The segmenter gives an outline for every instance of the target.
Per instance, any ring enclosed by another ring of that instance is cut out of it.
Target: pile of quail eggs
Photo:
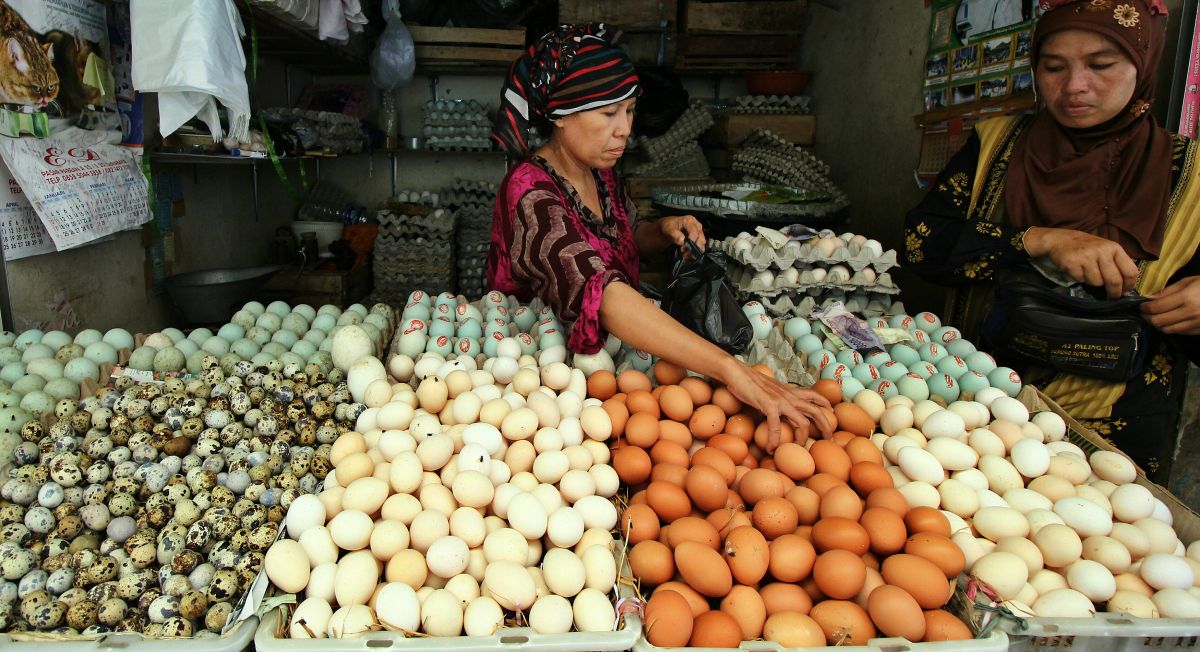
[[[366,407],[353,401],[342,369],[291,360],[279,366],[204,354],[196,376],[135,385],[127,376],[80,402],[66,397],[53,406],[55,420],[28,420],[19,430],[19,441],[0,467],[0,632],[36,631],[90,635],[127,630],[153,637],[218,636],[259,571],[289,504],[300,495],[320,489],[330,468],[329,450],[339,435],[350,430]],[[380,335],[389,338],[394,313],[377,305],[371,312],[387,319]],[[357,326],[346,331],[365,341],[370,333]],[[363,340],[360,351],[374,346]]]

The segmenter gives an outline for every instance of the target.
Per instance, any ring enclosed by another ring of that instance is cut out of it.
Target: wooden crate
[[[413,38],[418,66],[473,66],[506,67],[523,53],[525,46],[525,34],[523,29],[491,29],[436,27],[409,25],[408,28]]]
[[[635,66],[644,67],[673,67],[676,60],[678,36],[674,30],[623,32],[621,38],[617,43],[627,54]]]
[[[625,30],[634,29],[662,29],[674,27],[677,22],[678,0],[559,0],[559,22],[567,23],[604,22]]]
[[[768,34],[796,34],[802,31],[801,23],[807,0],[753,0],[708,2],[701,0],[684,0],[682,30],[691,33],[745,33]]]
[[[815,140],[816,118],[812,115],[774,114],[726,114],[716,116],[714,127],[704,134],[701,141],[709,144],[729,148],[738,147],[755,128],[763,128],[795,145],[811,146]]]
[[[368,265],[361,266],[347,271],[332,271],[310,270],[298,272],[294,269],[285,269],[272,276],[263,287],[262,295],[265,300],[283,300],[293,304],[300,303],[307,303],[311,305],[334,304],[345,307],[360,300],[369,293],[371,277]]]
[[[676,68],[685,71],[728,71],[794,69],[797,61],[798,36],[773,34],[728,36],[684,34],[680,33],[676,56]]]

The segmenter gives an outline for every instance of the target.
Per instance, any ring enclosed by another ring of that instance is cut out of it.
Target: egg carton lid
[[[735,216],[790,223],[797,218],[808,217],[823,217],[834,213],[847,206],[848,202],[829,193],[797,187],[788,189],[811,200],[803,203],[775,204],[733,199],[724,195],[731,192],[741,194],[763,189],[769,184],[746,182],[734,184],[705,184],[678,186],[651,190],[653,202],[669,207],[687,210],[699,210],[720,216]]]

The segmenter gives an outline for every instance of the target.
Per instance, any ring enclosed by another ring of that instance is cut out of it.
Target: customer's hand
[[[1048,256],[1061,269],[1077,281],[1106,289],[1109,298],[1116,298],[1134,289],[1139,275],[1138,267],[1121,246],[1110,240],[1072,229],[1033,227],[1026,232],[1024,243],[1027,252],[1033,257]]]
[[[833,424],[828,422],[822,408],[830,408],[827,400],[812,390],[782,383],[772,377],[759,372],[735,360],[735,365],[725,379],[726,388],[740,401],[759,410],[767,418],[768,430],[767,452],[772,453],[780,443],[781,431],[780,420],[785,417],[795,428],[797,441],[805,441],[815,431],[827,436],[832,433]]]
[[[1187,277],[1165,288],[1141,306],[1142,313],[1149,322],[1162,333],[1178,335],[1200,335],[1200,277]]]
[[[661,232],[666,239],[678,246],[685,255],[689,254],[685,241],[690,238],[702,252],[706,246],[706,240],[702,225],[693,215],[684,215],[661,218],[657,223]]]

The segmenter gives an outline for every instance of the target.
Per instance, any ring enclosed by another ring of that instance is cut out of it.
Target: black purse
[[[1141,372],[1147,356],[1149,328],[1139,312],[1139,305],[1148,299],[1139,295],[1127,295],[1113,300],[1095,296],[1093,288],[1081,285],[1061,286],[1051,281],[1030,265],[997,273],[996,300],[983,325],[983,339],[1002,359],[1049,367],[1061,372],[1112,381],[1126,381]]]

